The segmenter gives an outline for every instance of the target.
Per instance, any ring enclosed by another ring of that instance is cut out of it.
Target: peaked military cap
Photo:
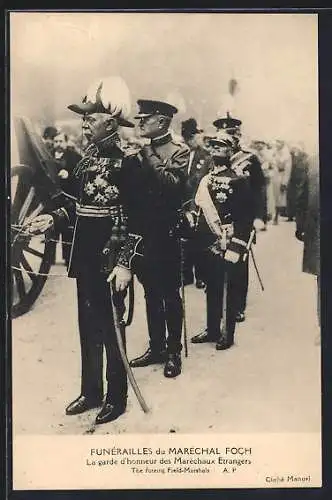
[[[228,111],[226,117],[219,118],[213,122],[213,125],[218,129],[238,129],[242,123],[242,121],[238,119],[231,117]]]
[[[202,129],[198,129],[197,122],[194,118],[190,118],[182,122],[181,127],[181,133],[183,137],[190,137],[195,135],[196,134],[203,132],[203,130]]]
[[[119,125],[132,128],[136,126],[124,117],[130,106],[130,98],[129,91],[124,81],[119,77],[110,77],[94,82],[80,104],[72,104],[67,107],[74,112],[82,115],[96,113],[105,113],[117,118]]]
[[[175,106],[162,101],[141,99],[136,102],[139,106],[139,110],[135,118],[138,119],[150,116],[155,114],[159,114],[165,116],[171,117],[179,111]]]

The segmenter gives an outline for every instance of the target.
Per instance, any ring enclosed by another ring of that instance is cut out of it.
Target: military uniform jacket
[[[232,224],[234,231],[234,237],[240,240],[247,242],[249,238],[252,227],[252,220],[250,210],[252,199],[250,181],[248,176],[244,175],[240,175],[228,166],[222,165],[216,166],[202,179],[201,183],[205,183],[209,195],[216,210],[221,225]],[[201,208],[196,232],[197,248],[201,250],[205,250],[215,243],[217,237],[211,228],[204,213],[204,209]],[[200,195],[201,184],[196,197],[197,204],[202,207],[206,202],[204,192]],[[198,196],[204,196],[201,203]],[[212,212],[211,217],[215,217]]]
[[[93,144],[87,148],[84,156],[77,166],[74,174],[76,178],[76,197],[67,201],[65,205],[59,208],[52,213],[55,219],[55,225],[60,228],[65,225],[74,225],[74,231],[68,273],[69,277],[78,277],[88,266],[90,270],[109,272],[115,264],[115,257],[127,234],[127,222],[128,218],[124,204],[124,198],[121,193],[126,180],[126,170],[130,170],[132,163],[129,159],[125,158],[121,150],[115,147],[103,150],[99,150],[97,146]],[[103,251],[106,247],[110,250],[109,257],[105,257]]]
[[[211,155],[205,150],[199,146],[194,150],[190,152],[189,161],[187,172],[187,176],[185,192],[185,201],[184,208],[189,210],[193,210],[196,208],[194,200],[197,189],[201,179],[208,173],[211,168],[213,163]]]
[[[231,166],[233,171],[239,176],[248,176],[251,196],[250,197],[250,202],[247,207],[248,213],[253,222],[254,218],[264,219],[264,193],[265,179],[261,164],[257,156],[250,152],[239,149],[231,158]]]
[[[140,250],[146,259],[157,260],[169,255],[174,249],[170,236],[171,231],[177,222],[185,194],[185,183],[189,157],[189,148],[173,140],[171,133],[160,138],[152,140],[151,145],[145,146],[136,157],[132,158],[125,184],[124,192],[126,197],[125,204],[128,209],[128,226],[129,236],[120,254],[119,264],[129,269],[138,249],[137,242],[141,241]]]

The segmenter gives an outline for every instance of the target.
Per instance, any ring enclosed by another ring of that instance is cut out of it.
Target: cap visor
[[[138,119],[148,117],[153,115],[150,113],[140,113],[136,115],[135,114],[134,119]]]
[[[119,121],[119,125],[125,127],[134,128],[135,126],[135,124],[129,121],[122,118],[120,118]]]

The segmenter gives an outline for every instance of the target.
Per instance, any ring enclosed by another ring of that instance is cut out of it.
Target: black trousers
[[[220,337],[221,333],[220,327],[223,316],[224,286],[227,278],[226,288],[227,290],[226,315],[226,322],[227,340],[233,344],[236,322],[236,317],[238,300],[237,277],[237,265],[227,263],[219,255],[215,255],[208,250],[202,253],[201,257],[203,278],[206,284],[206,316],[208,333],[211,339],[216,340]]]
[[[236,298],[236,306],[237,312],[242,312],[246,311],[248,290],[249,278],[249,254],[245,262],[241,262],[236,265],[236,269],[234,271],[234,283]]]
[[[182,302],[179,291],[181,282],[180,275],[181,266],[179,242],[175,239],[166,237],[161,237],[158,242],[147,242],[145,246],[145,256],[136,261],[136,273],[138,280],[142,283],[145,294],[147,321],[149,337],[149,342],[151,350],[155,352],[160,352],[166,349],[168,353],[179,353],[182,348],[181,340],[183,316]]]
[[[203,280],[201,275],[200,264],[199,258],[200,258],[199,252],[197,251],[194,239],[187,239],[183,241],[183,275],[184,283],[188,284],[193,283],[194,279],[196,280]]]
[[[127,396],[127,377],[124,365],[121,358],[116,338],[110,295],[109,283],[107,283],[107,275],[95,270],[87,269],[84,273],[80,273],[77,279],[78,313],[82,368],[81,375],[81,393],[87,397],[96,398],[102,398],[104,393],[103,388],[103,351],[105,347],[107,363],[106,369],[107,389],[107,399],[113,402],[122,402]],[[124,309],[124,293],[116,293],[113,299],[118,305],[122,315]]]

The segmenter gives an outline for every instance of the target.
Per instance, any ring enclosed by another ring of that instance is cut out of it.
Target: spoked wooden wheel
[[[43,236],[34,237],[28,234],[23,230],[22,226],[28,217],[33,217],[43,212],[44,208],[43,204],[39,199],[33,184],[33,172],[28,166],[20,165],[13,168],[11,172],[11,195],[12,199],[11,218],[11,255],[12,277],[12,318],[17,317],[29,311],[41,292],[45,284],[55,253],[56,243],[47,239]]]

